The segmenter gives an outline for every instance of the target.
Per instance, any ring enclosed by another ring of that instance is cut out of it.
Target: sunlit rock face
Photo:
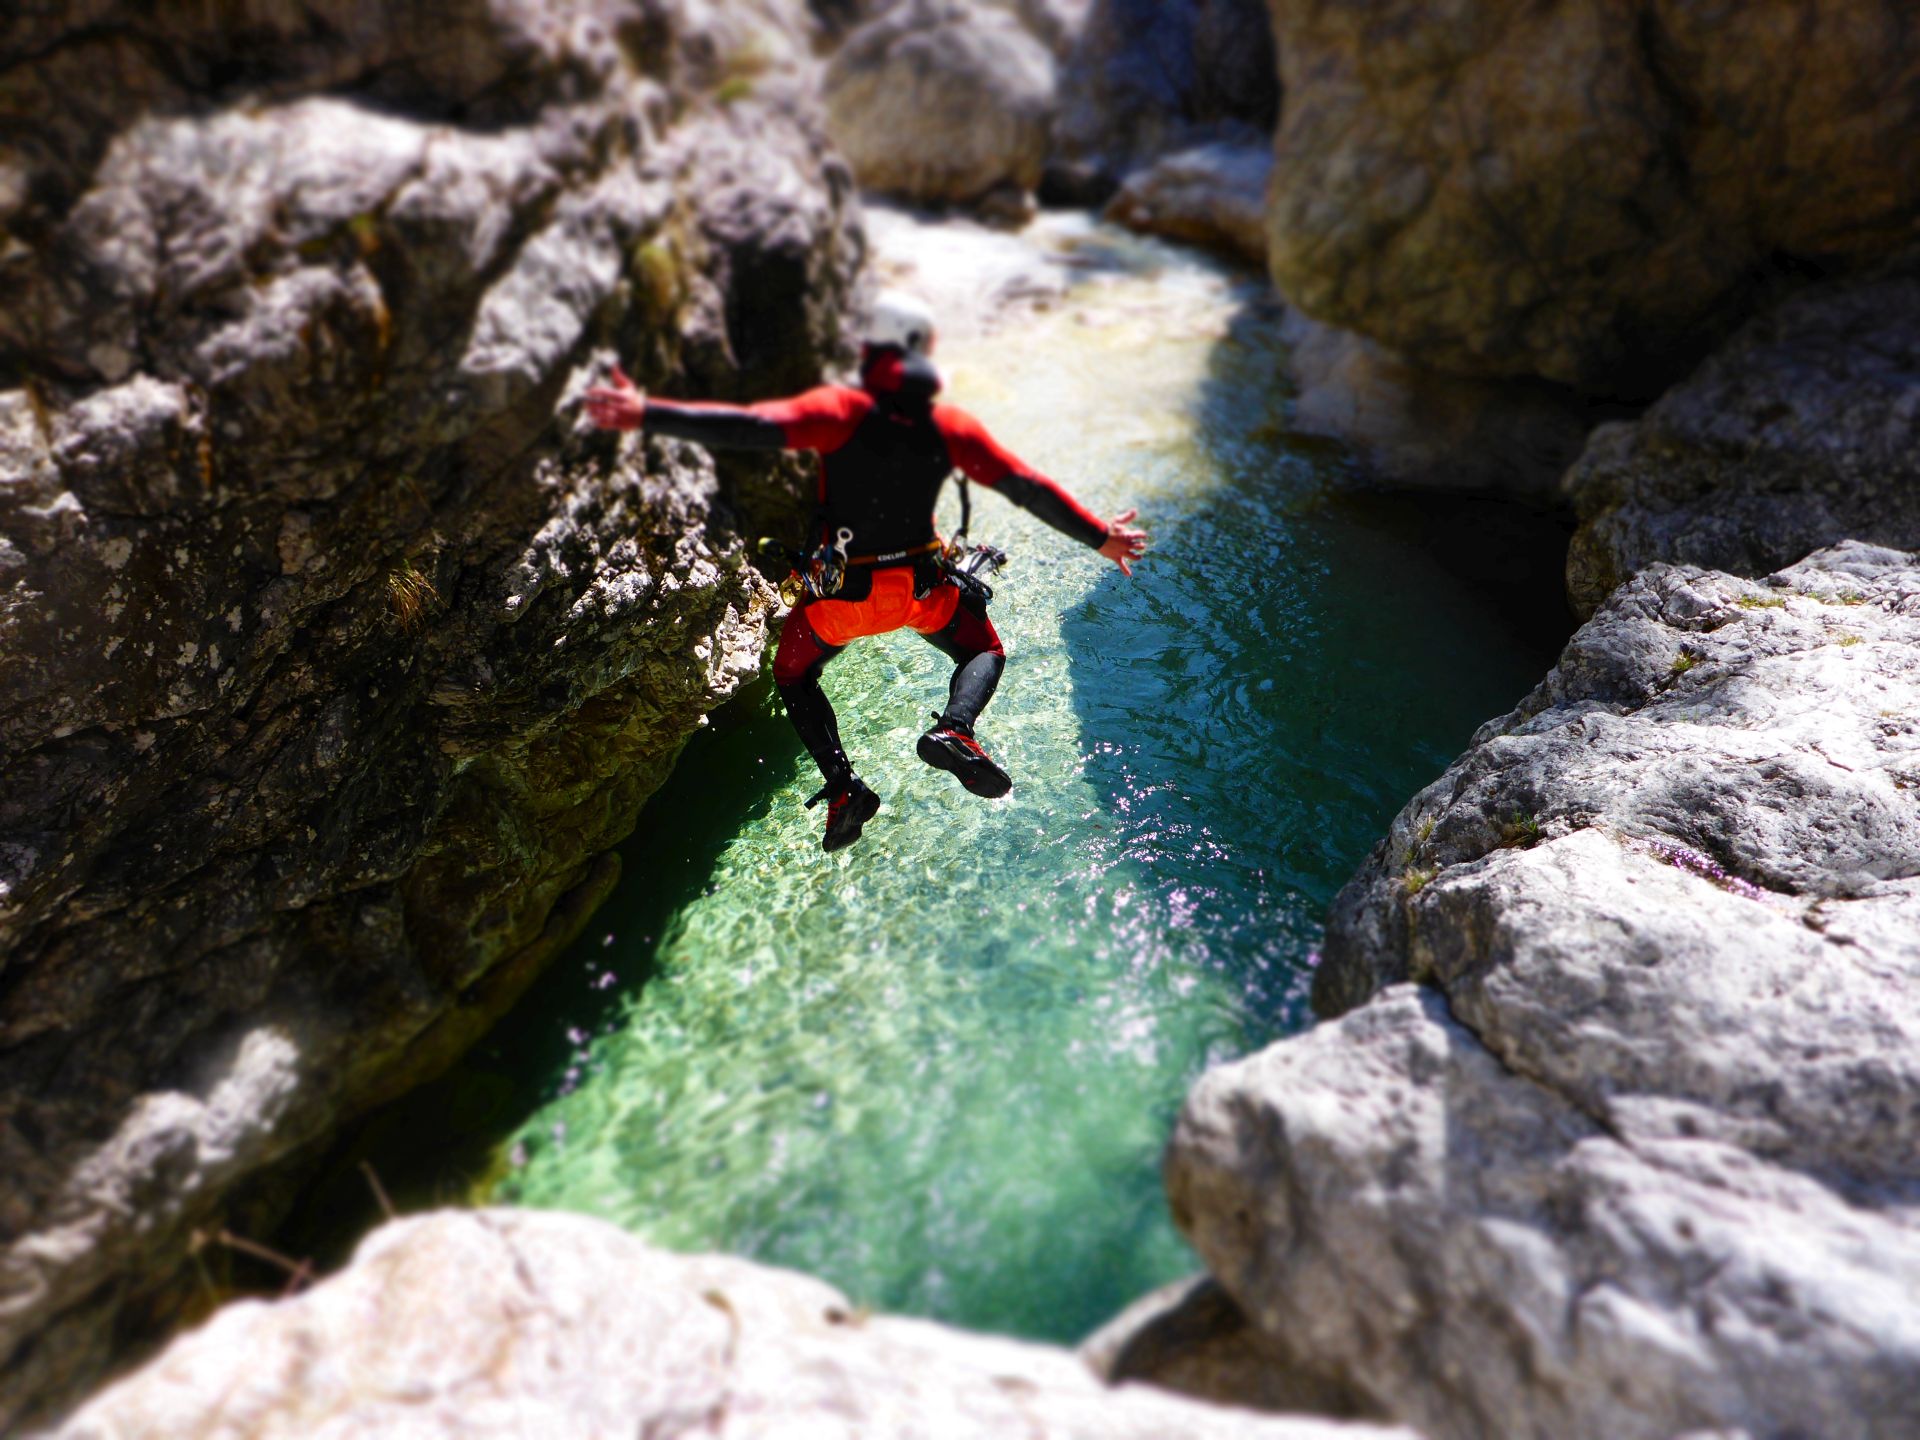
[[[1903,0],[1765,0],[1733,6],[1690,0],[1467,0],[1449,5],[1393,0],[1334,5],[1308,0],[1270,0],[1284,91],[1269,227],[1272,270],[1283,291],[1318,319],[1361,331],[1428,367],[1479,376],[1533,375],[1609,393],[1651,395],[1707,351],[1767,286],[1872,263],[1913,246],[1920,187],[1911,141],[1920,126],[1920,35]]]
[[[1205,1077],[1190,1098],[1169,1154],[1169,1190],[1180,1221],[1238,1307],[1305,1367],[1437,1435],[1667,1436],[1695,1429],[1850,1437],[1910,1435],[1920,1386],[1920,1233],[1910,1201],[1920,1177],[1920,811],[1920,567],[1914,555],[1849,541],[1757,582],[1695,567],[1653,564],[1608,598],[1539,688],[1411,803],[1333,908],[1314,1001],[1342,1019]]]
[[[437,1213],[391,1224],[368,1238],[347,1271],[291,1302],[236,1304],[141,1371],[100,1395],[60,1433],[66,1440],[204,1437],[640,1435],[654,1437],[846,1436],[1033,1437],[1037,1440],[1159,1440],[1170,1435],[1216,1440],[1418,1440],[1409,1430],[1260,1416],[1186,1401],[1141,1386],[1107,1389],[1069,1352],[859,1311],[834,1289],[812,1278],[728,1257],[670,1255],[596,1219],[532,1210]]]
[[[827,152],[807,91],[805,26],[781,4],[692,9],[635,3],[402,5],[323,2],[164,13],[147,6],[30,7],[0,23],[0,113],[16,118],[0,153],[0,1129],[0,1429],[97,1375],[124,1329],[165,1316],[190,1233],[213,1222],[232,1184],[454,1055],[518,991],[614,879],[607,855],[698,719],[756,667],[768,599],[694,454],[585,435],[571,402],[613,351],[643,383],[737,396],[807,384],[833,350],[858,250],[848,174]]]
[[[1905,549],[1920,549],[1920,278],[1908,276],[1828,284],[1791,298],[1759,317],[1635,423],[1610,425],[1596,432],[1565,484],[1581,519],[1568,560],[1569,593],[1582,613],[1590,613],[1621,580],[1654,561],[1704,565],[1759,577],[1815,548],[1849,538]]]

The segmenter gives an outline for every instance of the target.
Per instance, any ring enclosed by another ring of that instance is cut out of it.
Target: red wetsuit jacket
[[[827,540],[843,527],[852,531],[849,556],[889,556],[934,542],[934,506],[943,483],[954,469],[1035,514],[1055,528],[1097,550],[1108,538],[1108,526],[1058,485],[1002,448],[975,418],[957,407],[931,403],[931,395],[826,385],[791,398],[744,406],[647,401],[646,430],[719,447],[815,451],[820,457],[819,497]]]

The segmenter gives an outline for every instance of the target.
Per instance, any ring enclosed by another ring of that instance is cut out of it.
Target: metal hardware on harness
[[[961,543],[958,536],[939,556],[941,567],[960,589],[982,607],[993,599],[993,590],[984,577],[998,572],[1007,562],[1008,557],[1003,550],[987,544],[971,545]]]

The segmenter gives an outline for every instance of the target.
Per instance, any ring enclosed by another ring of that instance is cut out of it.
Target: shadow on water
[[[1291,434],[1276,373],[1278,314],[1258,299],[1240,309],[1209,359],[1209,380],[1195,396],[1197,463],[1222,477],[1215,486],[1153,485],[1152,467],[1195,465],[1178,447],[1144,459],[1146,488],[1175,499],[1147,517],[1155,546],[1130,583],[1113,571],[1063,621],[1088,778],[1123,826],[1128,854],[1174,930],[1210,937],[1186,958],[1228,973],[1244,999],[1253,1044],[1306,1025],[1305,985],[1328,905],[1403,804],[1453,760],[1479,724],[1510,709],[1546,672],[1574,627],[1560,580],[1570,523],[1559,514],[1482,495],[1389,493],[1368,486],[1339,445]]]
[[[331,1268],[381,1216],[361,1166],[369,1166],[400,1213],[466,1203],[499,1164],[505,1143],[533,1112],[578,1083],[586,1044],[617,1029],[625,1008],[646,984],[679,916],[710,889],[719,859],[740,829],[781,799],[763,758],[793,749],[792,730],[776,706],[770,681],[757,676],[688,741],[663,787],[648,801],[635,833],[620,846],[622,878],[580,937],[554,962],[488,1036],[443,1076],[372,1114],[339,1144],[277,1237],[281,1249]]]

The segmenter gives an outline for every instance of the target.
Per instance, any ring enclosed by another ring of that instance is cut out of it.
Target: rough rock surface
[[[1038,187],[1046,159],[1054,104],[1054,58],[1008,10],[966,0],[901,0],[850,35],[827,67],[826,92],[830,132],[864,187],[895,197],[933,203],[976,204],[1001,191],[1026,198]]]
[[[1079,185],[1118,184],[1136,167],[1166,153],[1217,140],[1264,146],[1271,140],[1279,99],[1271,26],[1262,0],[1096,0],[1062,69],[1055,141],[1059,164],[1080,171]]]
[[[661,1253],[602,1221],[553,1213],[500,1210],[441,1213],[392,1223],[366,1240],[348,1270],[292,1301],[234,1305],[144,1369],[97,1397],[59,1433],[67,1440],[197,1437],[565,1436],[706,1436],[1074,1437],[1243,1437],[1247,1440],[1414,1440],[1412,1432],[1222,1410],[1137,1387],[1107,1389],[1069,1352],[863,1313],[823,1282],[732,1258]]]
[[[124,1331],[164,1321],[190,1235],[216,1224],[230,1186],[455,1055],[525,983],[613,882],[617,842],[685,736],[757,663],[767,591],[745,564],[710,471],[671,447],[652,453],[575,431],[570,398],[614,349],[643,382],[736,394],[808,383],[834,345],[856,254],[846,170],[833,161],[780,54],[805,47],[776,5],[694,11],[658,4],[319,3],[223,10],[104,4],[14,9],[0,25],[0,115],[34,117],[0,141],[0,1178],[0,1428],[96,1375]],[[721,93],[748,68],[756,94]]]
[[[1105,218],[1136,230],[1222,251],[1264,268],[1266,257],[1265,211],[1267,182],[1272,163],[1269,145],[1216,141],[1166,155],[1131,174],[1105,208]]]
[[[1271,266],[1282,291],[1320,320],[1363,332],[1431,368],[1483,375],[1534,375],[1612,393],[1655,394],[1742,317],[1756,284],[1872,263],[1914,247],[1920,183],[1911,137],[1920,130],[1920,31],[1905,0],[1758,0],[1733,6],[1704,0],[1366,0],[1350,4],[1270,0],[1284,92],[1270,223]]]
[[[1920,557],[1849,542],[1758,583],[1690,567],[1654,565],[1621,588],[1574,638],[1554,673],[1411,804],[1335,906],[1314,1000],[1346,1018],[1202,1079],[1181,1121],[1168,1161],[1175,1212],[1227,1291],[1299,1359],[1436,1435],[1664,1436],[1713,1426],[1757,1436],[1911,1436],[1920,1414],[1920,918]]]
[[[1753,322],[1637,422],[1600,428],[1565,483],[1581,520],[1568,560],[1569,591],[1581,613],[1590,613],[1622,579],[1658,559],[1760,576],[1842,538],[1920,550],[1920,276],[1828,285],[1789,299]]]

